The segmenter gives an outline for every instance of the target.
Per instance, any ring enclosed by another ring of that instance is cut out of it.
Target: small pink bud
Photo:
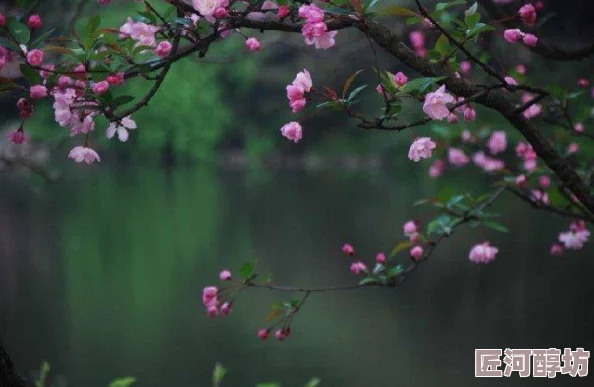
[[[168,57],[172,49],[172,44],[168,41],[165,40],[160,42],[159,43],[158,45],[153,51],[154,54],[161,58],[165,58]]]
[[[504,31],[504,38],[507,42],[511,43],[515,43],[516,42],[522,38],[523,34],[519,29],[508,29]]]
[[[106,92],[109,88],[109,83],[106,81],[102,81],[94,84],[92,88],[93,92],[97,94],[102,94]]]
[[[284,330],[283,330],[280,329],[275,331],[275,338],[279,341],[284,341],[287,335],[286,334]]]
[[[118,73],[110,75],[106,78],[106,80],[110,85],[115,86],[122,85],[125,81],[123,72],[118,72]]]
[[[544,175],[539,178],[539,183],[542,188],[548,188],[550,185],[550,179],[548,176]]]
[[[567,152],[570,154],[574,154],[578,152],[579,150],[580,149],[578,144],[574,142],[573,142],[571,143],[570,143],[567,149]]]
[[[259,331],[258,329],[257,335],[260,340],[267,340],[269,336],[269,330],[267,329],[260,329]]]
[[[8,133],[6,137],[8,141],[13,142],[11,143],[15,144],[19,145],[24,143],[28,143],[28,138],[22,129],[18,129],[16,130]]]
[[[207,316],[211,318],[213,318],[217,316],[218,315],[218,311],[217,307],[213,305],[214,306],[209,306],[207,309]]]
[[[220,308],[220,311],[222,315],[227,316],[231,313],[231,303],[227,302],[226,302],[222,304]]]
[[[30,87],[30,98],[33,99],[40,99],[46,97],[48,93],[47,94],[47,89],[45,86],[41,85],[35,85]]]
[[[6,19],[4,14],[0,12],[0,27],[3,27],[5,24],[6,23]]]
[[[252,38],[248,38],[245,43],[246,48],[251,52],[254,52],[259,50],[260,48],[260,43],[256,38],[250,37]]]
[[[355,251],[354,247],[352,245],[348,244],[344,244],[342,247],[342,252],[348,255],[354,255]]]
[[[464,62],[460,62],[460,71],[464,74],[468,73],[470,71],[471,67],[471,63],[468,61],[462,61]]]
[[[406,222],[403,227],[403,232],[405,236],[409,237],[417,233],[418,229],[417,225],[414,220],[410,220]]]
[[[456,124],[458,121],[458,116],[456,114],[452,113],[450,113],[447,118],[447,121],[451,124]]]
[[[519,85],[518,84],[517,81],[513,78],[509,76],[506,76],[504,79],[508,85],[515,86]]]
[[[380,264],[385,264],[386,260],[386,257],[384,253],[382,252],[381,252],[377,254],[375,258],[376,262]]]
[[[550,253],[552,255],[559,256],[563,255],[564,251],[564,247],[559,244],[553,244],[552,246],[551,244]]]
[[[471,107],[467,107],[464,111],[463,115],[464,121],[468,122],[473,121],[476,119],[476,111]]]
[[[526,73],[526,69],[525,65],[521,64],[517,64],[515,69],[518,74],[525,75]]]
[[[417,244],[420,240],[420,235],[419,233],[415,233],[410,236],[409,240],[411,244]]]
[[[43,61],[44,55],[43,51],[42,51],[38,49],[34,49],[30,51],[29,51],[26,56],[27,62],[29,65],[34,66],[39,66],[41,65]]]
[[[40,28],[42,24],[41,17],[38,15],[36,14],[32,14],[28,19],[27,25],[32,29],[36,29]]]
[[[407,76],[403,73],[402,72],[398,72],[394,77],[395,82],[397,85],[401,87],[406,85],[408,81],[408,80]]]
[[[282,19],[288,16],[290,12],[289,8],[285,5],[280,5],[277,11],[277,15],[279,19]]]
[[[580,78],[577,83],[578,87],[583,88],[587,88],[589,86],[589,82],[588,80],[584,78]]]
[[[209,300],[217,297],[218,289],[217,287],[212,286],[208,286],[203,289],[203,298]]]
[[[526,4],[520,8],[518,13],[523,23],[529,26],[533,26],[535,24],[537,16],[535,7],[531,4]]]
[[[515,183],[518,187],[522,188],[526,186],[527,180],[527,178],[523,173],[515,178]]]
[[[227,281],[231,280],[231,272],[228,270],[224,270],[220,272],[219,276],[221,281]]]
[[[544,8],[544,4],[543,1],[537,1],[534,5],[534,6],[536,10],[540,10]]]
[[[535,47],[537,44],[538,39],[535,35],[531,34],[525,34],[523,38],[523,41],[525,45],[531,47]]]
[[[364,263],[360,261],[355,261],[357,262],[353,262],[350,267],[351,272],[356,275],[361,274],[367,272],[367,267]]]
[[[423,253],[423,248],[420,246],[414,246],[410,251],[410,256],[416,260],[418,260],[422,257]]]
[[[222,7],[217,7],[219,8],[216,8],[213,14],[214,17],[218,19],[224,18],[228,16],[229,14],[228,10],[226,8]]]

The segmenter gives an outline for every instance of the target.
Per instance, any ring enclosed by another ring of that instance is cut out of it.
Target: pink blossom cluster
[[[482,168],[486,172],[490,173],[500,171],[504,169],[505,165],[503,161],[495,158],[493,158],[487,155],[482,151],[478,151],[472,155],[472,159],[473,163],[478,167]]]
[[[121,26],[119,30],[121,39],[126,38],[130,38],[136,41],[136,46],[157,47],[155,33],[160,30],[160,27],[145,23],[141,22],[134,22],[132,18],[128,17],[126,23]]]
[[[531,47],[535,47],[538,41],[538,39],[535,35],[523,32],[519,29],[508,29],[504,31],[504,38],[507,42],[511,43],[515,43],[521,40],[526,46]]]
[[[304,71],[298,73],[292,83],[286,86],[286,94],[289,101],[289,106],[291,107],[293,114],[303,109],[306,105],[306,101],[305,94],[311,91],[313,86],[312,79],[310,73],[306,70],[302,70]]]
[[[476,245],[472,247],[469,253],[469,258],[472,262],[477,263],[482,263],[487,264],[491,262],[495,259],[496,255],[499,251],[498,248],[491,246],[487,241]]]
[[[589,240],[590,235],[590,231],[586,229],[585,223],[582,219],[571,224],[569,231],[559,233],[558,240],[564,245],[565,249],[572,250],[578,250],[582,249],[583,245]]]
[[[298,11],[298,16],[305,19],[306,21],[302,28],[301,32],[305,39],[305,43],[308,45],[315,45],[315,48],[320,49],[327,49],[335,45],[335,36],[337,35],[337,31],[328,31],[328,27],[324,20],[324,11],[314,4],[310,4],[306,5],[302,5]]]
[[[523,168],[529,172],[533,172],[537,167],[537,156],[535,151],[533,150],[531,145],[523,142],[519,142],[516,146],[515,150],[518,157],[523,158]]]
[[[533,104],[522,113],[525,118],[530,119],[536,117],[540,115],[542,111],[542,105],[536,103],[534,104]],[[529,103],[527,102],[531,101],[534,97],[535,96],[529,93],[524,93],[521,98],[522,104]]]
[[[227,316],[231,313],[232,303],[228,301],[221,302],[220,296],[221,291],[217,287],[213,286],[208,286],[203,289],[202,297],[202,301],[205,308],[207,316],[212,318],[219,316]]]
[[[411,245],[413,245],[409,251],[409,256],[415,260],[419,260],[423,257],[424,249],[419,243],[420,239],[420,235],[417,223],[413,220],[408,220],[403,226],[403,233],[409,240]]]
[[[408,78],[403,72],[399,72],[395,74],[388,72],[386,72],[390,81],[394,87],[400,88],[404,87],[407,83],[408,82]],[[381,84],[376,85],[376,91],[381,94],[383,94],[383,88]]]
[[[409,150],[408,157],[411,161],[417,162],[423,159],[429,159],[432,155],[432,150],[436,148],[436,143],[432,141],[430,137],[423,137],[415,139],[411,146]]]

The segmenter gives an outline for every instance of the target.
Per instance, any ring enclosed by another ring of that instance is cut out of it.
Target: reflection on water
[[[285,386],[299,386],[312,376],[321,376],[324,386],[390,386],[542,385],[538,379],[474,379],[474,348],[513,348],[584,347],[594,351],[594,318],[593,251],[559,258],[550,257],[546,251],[559,223],[544,214],[535,213],[512,198],[499,205],[511,208],[503,220],[512,226],[512,234],[472,229],[456,233],[400,290],[376,289],[313,296],[295,322],[292,336],[286,343],[262,342],[254,338],[270,303],[281,295],[258,289],[239,301],[230,318],[207,320],[200,302],[201,287],[215,282],[219,268],[236,269],[245,260],[257,260],[261,269],[275,274],[275,281],[301,285],[346,284],[354,281],[339,247],[347,240],[370,259],[380,250],[388,250],[399,237],[402,223],[418,213],[409,204],[440,189],[441,182],[426,181],[399,171],[319,172],[314,173],[252,170],[236,172],[197,168],[167,172],[155,169],[131,168],[118,171],[105,169],[80,179],[34,190],[20,180],[2,177],[0,192],[0,237],[3,339],[22,373],[35,369],[43,358],[51,362],[54,372],[65,376],[72,386],[103,386],[115,376],[136,375],[139,386],[206,386],[216,360],[230,369],[225,386],[253,386],[258,382],[278,380]],[[488,267],[473,266],[465,257],[472,243],[487,238],[500,248],[500,257]],[[580,380],[561,375],[547,385],[591,385],[592,376]],[[459,184],[472,184],[462,177]]]

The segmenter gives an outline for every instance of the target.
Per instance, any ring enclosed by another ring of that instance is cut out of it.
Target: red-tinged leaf
[[[411,245],[410,241],[406,240],[398,243],[392,250],[390,254],[390,257],[392,257],[399,253],[399,252],[409,248]]]
[[[361,13],[362,12],[362,8],[361,1],[359,0],[350,0],[350,2],[353,6],[357,12]]]
[[[283,314],[285,310],[281,309],[276,309],[267,314],[269,315],[267,315],[264,319],[264,321],[269,321]]]
[[[337,93],[332,89],[326,86],[324,88],[328,94],[329,98],[333,100],[336,99],[337,99]]]
[[[357,75],[363,71],[363,69],[361,69],[352,74],[346,81],[343,88],[343,99],[344,99],[347,92],[350,87],[354,81]]]
[[[378,17],[379,16],[401,16],[414,17],[418,16],[415,12],[407,8],[399,6],[389,6],[377,12]]]

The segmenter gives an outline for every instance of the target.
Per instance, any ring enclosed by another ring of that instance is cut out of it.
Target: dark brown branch
[[[590,222],[594,222],[594,217],[590,214],[581,212],[579,213],[569,210],[548,205],[541,202],[533,200],[531,197],[524,192],[516,188],[512,187],[508,187],[508,190],[516,196],[523,201],[527,203],[534,209],[539,210],[543,210],[555,214],[576,219],[582,219]]]

